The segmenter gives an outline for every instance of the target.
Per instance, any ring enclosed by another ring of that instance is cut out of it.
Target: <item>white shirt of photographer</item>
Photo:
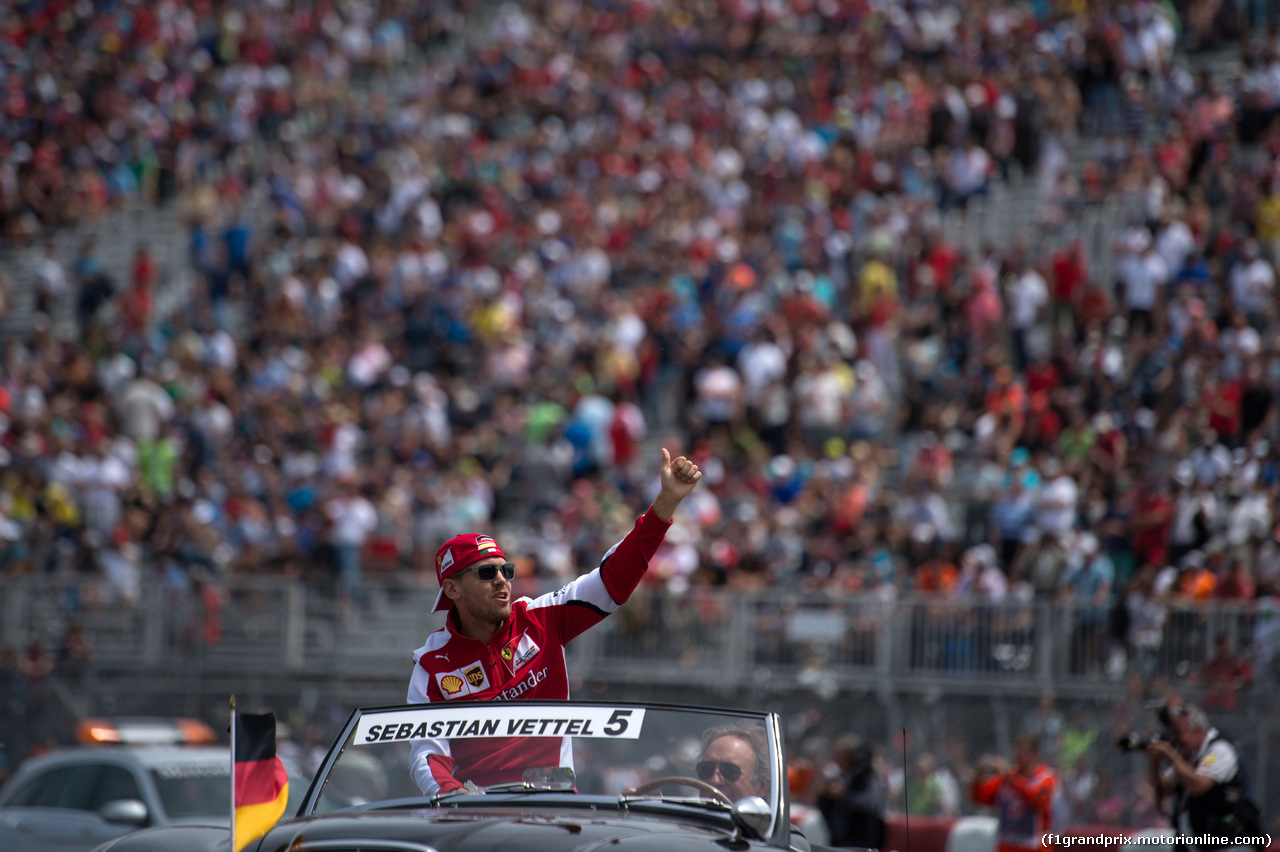
[[[1209,777],[1219,784],[1226,783],[1236,774],[1239,766],[1238,757],[1234,746],[1223,740],[1217,739],[1218,731],[1212,727],[1208,732],[1195,761],[1195,773]],[[1178,831],[1184,835],[1190,835],[1192,831],[1185,808],[1178,816]]]

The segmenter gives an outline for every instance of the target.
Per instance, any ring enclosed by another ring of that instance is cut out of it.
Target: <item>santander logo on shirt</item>
[[[518,698],[526,692],[544,681],[549,670],[545,667],[536,671],[531,670],[526,678],[517,684],[499,693],[496,697],[502,700],[513,700]]]

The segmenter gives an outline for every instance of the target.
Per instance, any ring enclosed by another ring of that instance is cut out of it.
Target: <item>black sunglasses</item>
[[[458,579],[469,572],[474,571],[478,579],[483,582],[492,582],[500,570],[504,579],[509,581],[514,578],[515,570],[515,565],[509,561],[500,565],[490,563],[482,565],[468,567],[457,575]]]
[[[738,782],[743,773],[742,768],[733,763],[725,761],[712,761],[708,760],[697,763],[695,769],[698,778],[704,781],[710,781],[718,767],[721,778],[730,783]]]

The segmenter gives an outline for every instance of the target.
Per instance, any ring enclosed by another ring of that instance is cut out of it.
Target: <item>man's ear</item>
[[[455,602],[461,597],[462,590],[459,584],[453,578],[449,578],[443,581],[442,589],[446,598]]]

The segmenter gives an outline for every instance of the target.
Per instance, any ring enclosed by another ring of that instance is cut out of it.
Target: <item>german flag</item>
[[[260,714],[234,714],[234,827],[233,852],[239,852],[250,843],[262,837],[283,816],[288,795],[288,777],[282,762],[276,753],[276,734],[274,713]]]

